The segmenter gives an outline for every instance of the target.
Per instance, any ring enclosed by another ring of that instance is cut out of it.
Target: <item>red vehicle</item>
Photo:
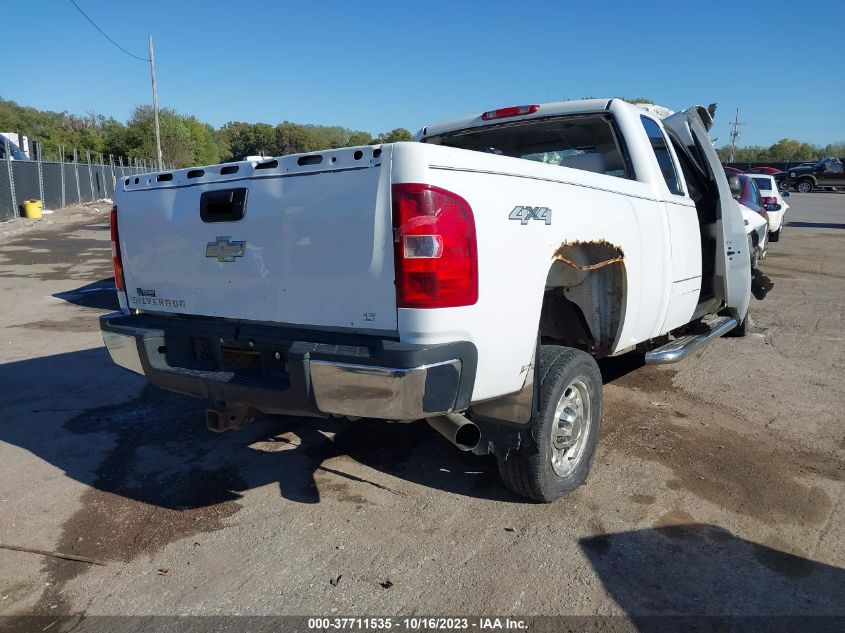
[[[732,167],[727,166],[723,166],[723,169],[727,176],[737,175],[745,173],[743,171]]]
[[[781,174],[783,171],[772,167],[764,166],[760,166],[749,169],[744,173],[753,174],[759,174],[772,175]]]

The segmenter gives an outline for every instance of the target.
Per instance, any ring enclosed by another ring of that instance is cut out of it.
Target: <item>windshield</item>
[[[619,143],[611,118],[607,115],[596,114],[553,118],[463,130],[425,138],[422,142],[519,158],[532,161],[590,171],[607,175],[625,178],[633,177]]]

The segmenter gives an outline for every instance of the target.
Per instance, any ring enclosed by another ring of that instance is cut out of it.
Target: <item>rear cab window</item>
[[[641,116],[641,121],[645,130],[662,175],[670,192],[676,195],[684,195],[678,175],[678,170],[668,146],[668,142],[658,123],[649,117],[645,116]]]
[[[634,179],[634,173],[612,115],[604,113],[571,115],[460,130],[426,138],[422,142],[519,158],[547,164],[584,170],[621,178]]]
[[[768,191],[772,190],[772,186],[770,178],[759,178],[755,177],[753,179],[756,184],[761,191]]]

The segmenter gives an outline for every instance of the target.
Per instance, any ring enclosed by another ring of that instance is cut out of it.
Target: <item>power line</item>
[[[81,8],[74,0],[70,0],[71,4],[84,16],[89,23],[117,48],[129,56],[140,61],[146,62],[150,63],[151,82],[153,97],[153,107],[155,126],[154,125],[157,154],[157,160],[159,172],[163,170],[159,118],[158,101],[155,71],[153,42],[152,35],[148,35],[149,53],[149,57],[145,58],[135,55],[121,46],[98,26]]]
[[[821,131],[828,130],[838,130],[842,129],[842,125],[822,126],[787,125],[781,125],[763,124],[742,122],[742,124],[750,127],[772,129],[797,129]]]
[[[87,19],[89,23],[116,47],[129,56],[135,59],[145,62],[150,62],[150,58],[144,58],[133,54],[121,46],[100,28],[79,6],[74,0],[69,0],[83,16]]]
[[[731,128],[730,136],[731,140],[729,162],[733,162],[736,145],[736,142],[740,135],[739,129],[742,124],[739,120],[739,109],[737,108],[736,112],[736,116],[734,122],[730,124]]]

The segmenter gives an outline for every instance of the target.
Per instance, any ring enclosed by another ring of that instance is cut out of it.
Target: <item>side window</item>
[[[826,166],[825,171],[829,173],[835,174],[839,174],[843,173],[843,165],[841,161],[837,160],[831,160]]]
[[[757,206],[762,208],[764,206],[760,192],[757,184],[752,181],[751,180],[750,184],[752,192],[752,196],[754,201]]]
[[[652,119],[645,116],[641,116],[641,120],[648,137],[662,174],[669,189],[674,194],[679,195],[683,195],[683,191],[681,190],[676,167],[669,150],[667,141],[658,124]]]

